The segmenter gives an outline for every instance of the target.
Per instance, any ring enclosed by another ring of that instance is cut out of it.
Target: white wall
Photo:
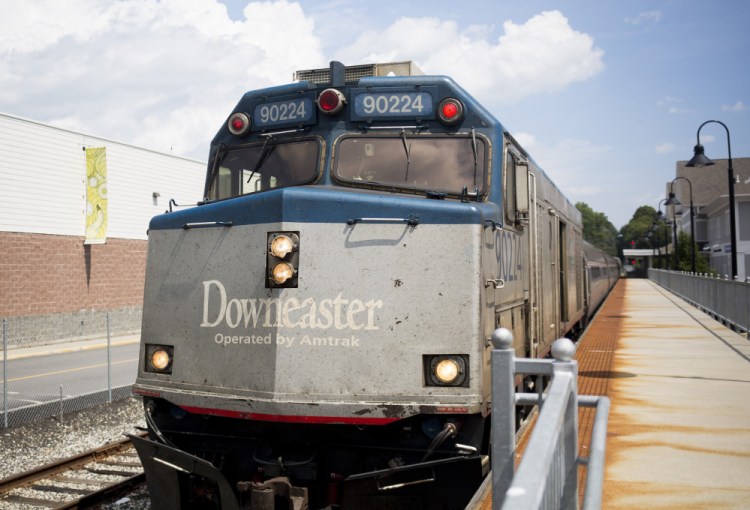
[[[86,182],[86,160],[84,148],[106,147],[108,194],[108,219],[107,238],[145,239],[150,218],[167,210],[170,198],[174,198],[178,204],[195,203],[202,198],[206,167],[206,163],[152,151],[104,139],[53,127],[40,123],[0,113],[0,231],[85,236]],[[161,196],[154,201],[152,192],[158,192]]]

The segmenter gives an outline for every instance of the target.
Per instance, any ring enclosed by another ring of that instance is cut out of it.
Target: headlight
[[[145,371],[155,373],[164,373],[171,374],[172,370],[174,348],[171,346],[147,344],[145,353],[146,357],[146,362]]]
[[[267,232],[266,267],[266,288],[298,288],[300,248],[300,237],[299,232]]]
[[[457,362],[452,359],[441,359],[436,365],[434,369],[435,377],[441,382],[445,384],[449,384],[454,382],[460,374],[460,368]]]
[[[469,387],[468,363],[469,355],[454,355],[442,354],[440,355],[424,355],[423,360],[425,385],[430,386]]]
[[[157,350],[152,353],[150,361],[153,368],[157,370],[162,371],[168,367],[171,361],[169,354],[164,350]]]
[[[294,276],[294,271],[293,267],[289,264],[285,262],[281,262],[273,267],[272,272],[272,279],[277,285],[281,285],[285,283],[289,280]]]
[[[285,235],[279,235],[271,241],[270,250],[272,255],[281,259],[284,259],[290,253],[294,250],[294,244],[293,240],[289,237]]]

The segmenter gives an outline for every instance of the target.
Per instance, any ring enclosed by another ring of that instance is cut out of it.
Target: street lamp
[[[731,264],[732,280],[736,280],[737,276],[737,253],[736,228],[734,187],[735,179],[733,169],[731,151],[730,133],[727,127],[723,122],[715,120],[708,120],[699,126],[697,133],[697,144],[694,148],[694,157],[685,165],[688,167],[700,167],[714,165],[714,162],[705,156],[703,147],[700,143],[700,132],[702,127],[709,123],[717,123],[724,127],[727,135],[728,155],[728,174],[729,202],[731,246]]]
[[[665,262],[666,269],[669,270],[670,269],[669,252],[668,234],[666,218],[666,214],[661,212],[661,205],[665,203],[668,200],[665,198],[660,201],[658,205],[658,212],[655,217],[655,223],[662,221],[664,225],[664,232],[665,254],[664,258]],[[658,228],[658,225],[655,225],[655,228]],[[665,211],[666,213],[666,206]]]
[[[651,263],[648,267],[655,267],[657,250],[656,252],[656,243],[655,239],[656,237],[654,231],[654,226],[652,225],[651,229],[647,232],[646,237],[652,249],[652,259]]]
[[[682,204],[676,197],[673,191],[673,186],[674,182],[680,179],[684,180],[688,183],[690,200],[690,213],[691,235],[691,272],[696,274],[696,263],[695,244],[694,217],[693,198],[691,181],[685,177],[677,176],[670,184],[670,189],[669,198],[665,204],[674,206]]]

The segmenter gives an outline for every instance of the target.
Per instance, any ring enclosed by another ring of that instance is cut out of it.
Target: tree
[[[625,247],[643,249],[654,248],[654,243],[656,240],[654,235],[649,236],[649,232],[651,232],[656,224],[662,225],[656,221],[657,212],[652,206],[641,206],[635,212],[629,223],[621,228],[622,239]]]
[[[617,242],[617,230],[603,213],[596,212],[584,202],[577,202],[575,205],[582,215],[583,229],[583,238],[587,241],[613,256],[617,256],[618,251]]]
[[[691,263],[692,253],[690,244],[691,242],[690,235],[682,231],[678,233],[677,252],[677,257],[678,261],[677,270],[682,271],[691,271]],[[696,255],[696,273],[712,273],[715,272],[711,269],[707,260],[701,253],[696,243],[694,247]]]
[[[675,269],[675,255],[671,252],[667,258],[667,246],[672,247],[672,230],[666,225],[664,216],[659,216],[656,210],[650,206],[641,206],[635,212],[629,223],[622,227],[621,232],[624,247],[628,248],[633,247],[641,249],[654,249],[654,256],[651,267]],[[684,232],[679,232],[677,243],[677,270],[684,271],[691,271],[691,261],[690,236]],[[701,273],[708,273],[712,271],[706,259],[701,254],[696,244],[696,272]]]

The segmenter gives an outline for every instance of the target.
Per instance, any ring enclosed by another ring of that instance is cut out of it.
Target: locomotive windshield
[[[248,146],[227,148],[219,151],[209,184],[208,200],[217,200],[284,187],[306,184],[314,180],[318,177],[321,155],[321,143],[319,139],[300,139],[281,142],[269,136],[261,142]]]
[[[348,136],[340,141],[336,150],[334,175],[341,181],[351,184],[378,188],[431,191],[459,195],[465,192],[485,194],[487,179],[486,149],[484,140],[476,136],[460,136],[442,137],[418,135],[407,135],[403,132],[396,136]]]

